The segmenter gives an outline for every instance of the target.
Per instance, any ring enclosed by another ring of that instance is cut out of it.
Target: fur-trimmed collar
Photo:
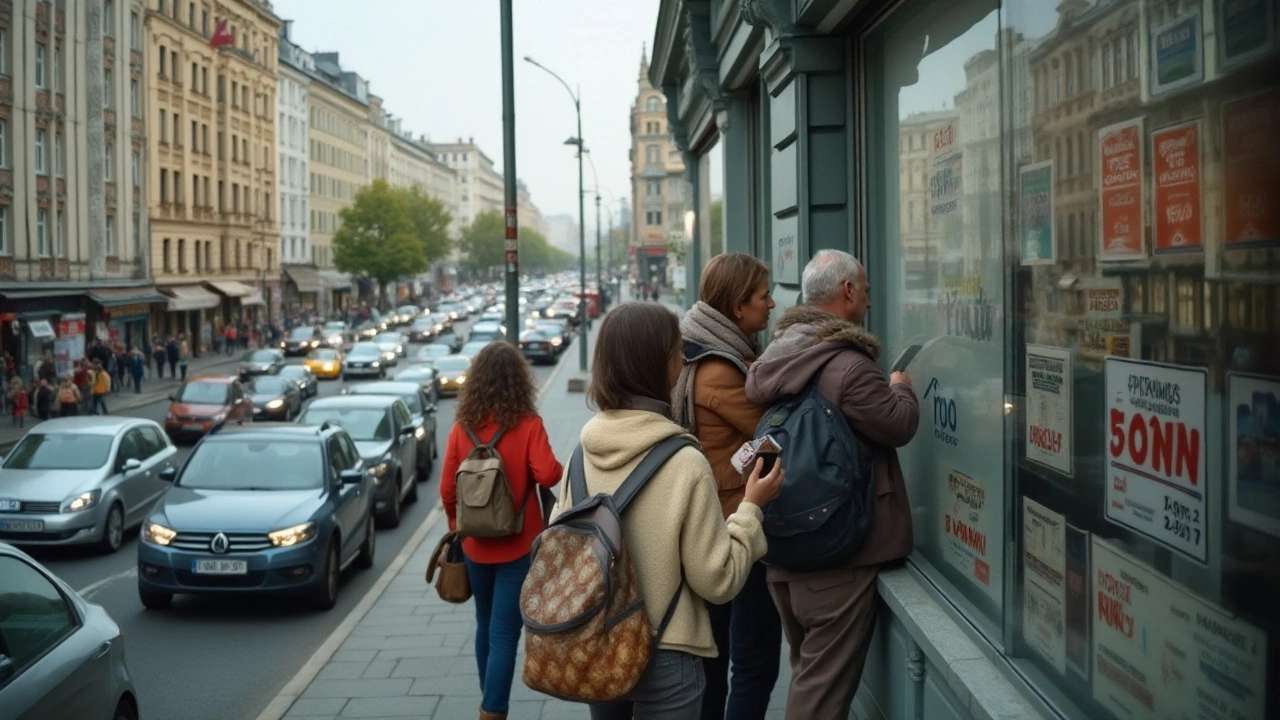
[[[798,305],[786,310],[775,326],[775,341],[789,331],[811,334],[817,342],[840,342],[851,346],[874,360],[878,359],[881,347],[877,338],[860,326],[813,307]]]

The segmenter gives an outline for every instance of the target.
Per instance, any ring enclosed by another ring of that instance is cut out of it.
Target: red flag
[[[216,49],[223,46],[229,46],[234,45],[235,39],[228,26],[228,19],[219,20],[210,39],[210,47]]]

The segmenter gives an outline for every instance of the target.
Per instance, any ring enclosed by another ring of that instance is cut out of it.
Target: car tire
[[[138,720],[139,716],[138,711],[132,700],[127,697],[122,697],[118,703],[112,715],[113,720]]]
[[[342,382],[347,382],[348,378],[346,374],[344,373],[340,375],[340,378]]]
[[[170,593],[148,590],[139,586],[139,599],[143,606],[148,610],[164,610],[170,607],[173,595]]]
[[[386,528],[395,528],[400,525],[402,516],[402,501],[400,493],[400,485],[401,479],[399,474],[396,479],[396,490],[393,494],[391,508],[384,512],[380,518],[382,526]]]
[[[376,530],[374,520],[371,515],[367,523],[366,538],[354,563],[356,568],[361,569],[368,569],[373,567],[375,555]]]
[[[324,611],[330,610],[336,605],[340,578],[340,561],[337,543],[331,538],[326,554],[326,560],[323,569],[323,581],[314,589],[310,599],[310,604],[315,610]]]
[[[415,504],[418,500],[418,489],[417,484],[419,480],[416,476],[414,482],[410,484],[409,489],[405,496],[404,502],[407,504]]]
[[[124,529],[124,517],[122,507],[117,503],[113,503],[109,509],[104,524],[102,537],[97,546],[99,551],[104,554],[112,554],[118,551],[123,543]]]

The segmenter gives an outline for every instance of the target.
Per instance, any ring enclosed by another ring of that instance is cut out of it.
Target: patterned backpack
[[[519,534],[523,529],[524,510],[531,492],[527,492],[524,500],[517,512],[514,499],[501,458],[496,451],[496,445],[506,430],[500,428],[487,444],[481,442],[471,430],[467,429],[466,433],[475,446],[460,464],[455,476],[457,489],[456,498],[456,533],[463,537],[501,537]]]
[[[581,445],[575,451],[569,465],[570,498],[574,505],[560,516],[535,540],[531,552],[531,567],[521,590],[520,609],[526,632],[526,650],[522,681],[530,688],[568,701],[601,702],[620,698],[632,690],[648,666],[649,660],[676,609],[682,587],[676,589],[655,634],[649,623],[635,569],[624,538],[620,516],[649,479],[681,448],[694,445],[688,438],[676,436],[655,445],[612,495],[601,493],[588,498]]]

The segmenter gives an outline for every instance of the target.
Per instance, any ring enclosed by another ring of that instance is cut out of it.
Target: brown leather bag
[[[461,539],[453,531],[444,535],[433,552],[426,570],[425,580],[429,585],[439,569],[439,577],[435,581],[435,587],[440,598],[447,602],[458,604],[467,602],[472,595],[463,554]]]

